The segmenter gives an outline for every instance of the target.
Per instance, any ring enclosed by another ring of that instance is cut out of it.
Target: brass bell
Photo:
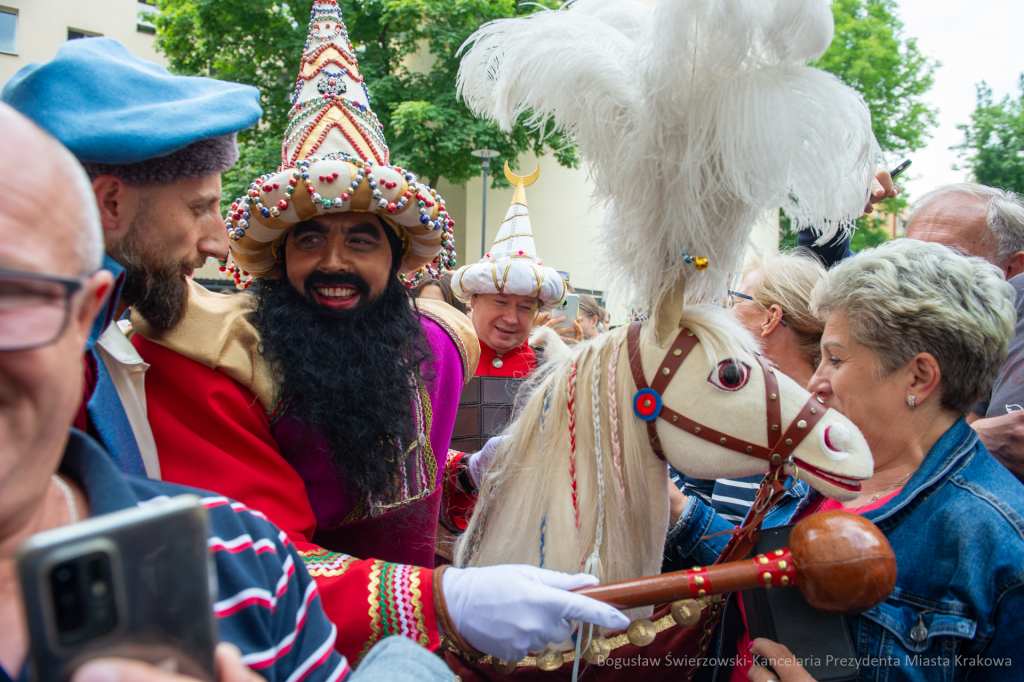
[[[647,619],[639,619],[632,622],[628,627],[626,631],[627,638],[634,646],[643,647],[647,646],[653,642],[656,636],[656,628],[653,622]]]
[[[539,669],[547,672],[551,672],[560,669],[564,662],[564,657],[562,652],[548,647],[546,650],[536,657],[536,664]]]
[[[598,637],[594,636],[591,640],[589,644],[582,653],[582,657],[589,663],[593,665],[602,665],[607,659],[611,652],[611,643],[603,637]]]
[[[491,664],[494,670],[500,675],[506,676],[512,674],[517,669],[518,661],[507,661],[500,659],[492,658]]]
[[[698,602],[692,599],[687,599],[674,602],[671,606],[671,613],[676,623],[682,627],[691,627],[699,622],[701,615],[701,608]]]

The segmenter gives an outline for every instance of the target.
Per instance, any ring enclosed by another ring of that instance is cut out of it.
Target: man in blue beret
[[[221,174],[238,160],[236,133],[254,125],[261,116],[258,91],[252,87],[207,78],[176,76],[159,66],[141,59],[112,39],[68,40],[48,64],[33,63],[20,70],[3,88],[0,98],[56,137],[77,157],[88,173],[99,210],[106,249],[104,267],[116,276],[113,294],[96,321],[85,358],[86,374],[85,399],[74,425],[100,439],[125,473],[160,478],[159,461],[146,413],[143,380],[146,365],[116,323],[130,306],[160,330],[173,329],[185,315],[188,293],[187,278],[209,258],[225,258],[229,247],[220,212]]]

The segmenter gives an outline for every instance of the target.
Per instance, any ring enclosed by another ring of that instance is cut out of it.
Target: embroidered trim
[[[357,666],[376,642],[380,640],[381,628],[380,608],[378,596],[381,571],[385,563],[374,559],[369,577],[368,590],[369,616],[370,617],[371,635],[356,658]]]
[[[409,588],[412,596],[413,614],[415,621],[415,628],[419,635],[417,641],[420,645],[425,647],[429,646],[429,638],[424,618],[420,578],[418,569],[410,569],[410,584]]]
[[[422,593],[420,586],[419,569],[415,567],[374,560],[368,587],[372,635],[364,645],[357,659],[360,662],[367,652],[382,638],[397,635],[405,637],[425,646],[430,644],[423,614]]]
[[[441,482],[438,478],[438,470],[437,461],[432,450],[431,439],[431,430],[433,417],[432,406],[428,392],[425,386],[425,382],[420,381],[420,392],[424,421],[423,432],[425,436],[425,444],[422,450],[422,455],[425,461],[428,480],[426,490],[433,493]]]
[[[461,360],[464,380],[464,386],[473,378],[469,371],[469,362],[468,353],[463,341],[457,333],[444,319],[437,315],[422,309],[418,309],[418,313],[436,323],[452,340],[456,346]]]
[[[360,561],[349,555],[338,552],[331,552],[321,547],[314,550],[298,552],[309,574],[314,577],[334,577],[342,575],[348,571],[354,563]]]

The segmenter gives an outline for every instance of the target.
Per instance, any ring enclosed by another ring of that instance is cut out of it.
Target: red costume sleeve
[[[477,500],[477,493],[464,491],[458,479],[458,469],[467,453],[449,449],[444,471],[443,484],[443,495],[440,516],[441,525],[448,531],[457,535],[465,531]]]
[[[440,644],[433,598],[433,570],[329,552],[309,542],[317,525],[301,477],[282,457],[271,435],[269,422],[253,393],[223,373],[207,367],[136,334],[132,343],[150,367],[145,376],[147,411],[160,458],[161,477],[166,481],[213,491],[261,512],[284,532],[299,553],[317,583],[325,612],[338,629],[336,648],[351,661],[358,662],[374,643],[389,635],[404,635],[433,650]]]

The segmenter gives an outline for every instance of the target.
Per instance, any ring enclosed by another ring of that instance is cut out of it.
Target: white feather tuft
[[[867,108],[860,96],[833,76],[803,65],[820,55],[832,41],[833,23],[827,0],[660,0],[652,8],[634,0],[575,0],[562,9],[488,23],[468,40],[459,75],[459,91],[473,110],[510,129],[522,114],[532,112],[531,126],[553,120],[560,129],[573,135],[596,183],[598,200],[609,201],[602,237],[619,286],[647,304],[685,268],[688,301],[712,300],[723,294],[729,277],[739,271],[752,227],[763,212],[781,205],[799,226],[810,226],[829,238],[863,211],[878,154]],[[685,263],[685,255],[708,257],[711,267],[700,273]]]

